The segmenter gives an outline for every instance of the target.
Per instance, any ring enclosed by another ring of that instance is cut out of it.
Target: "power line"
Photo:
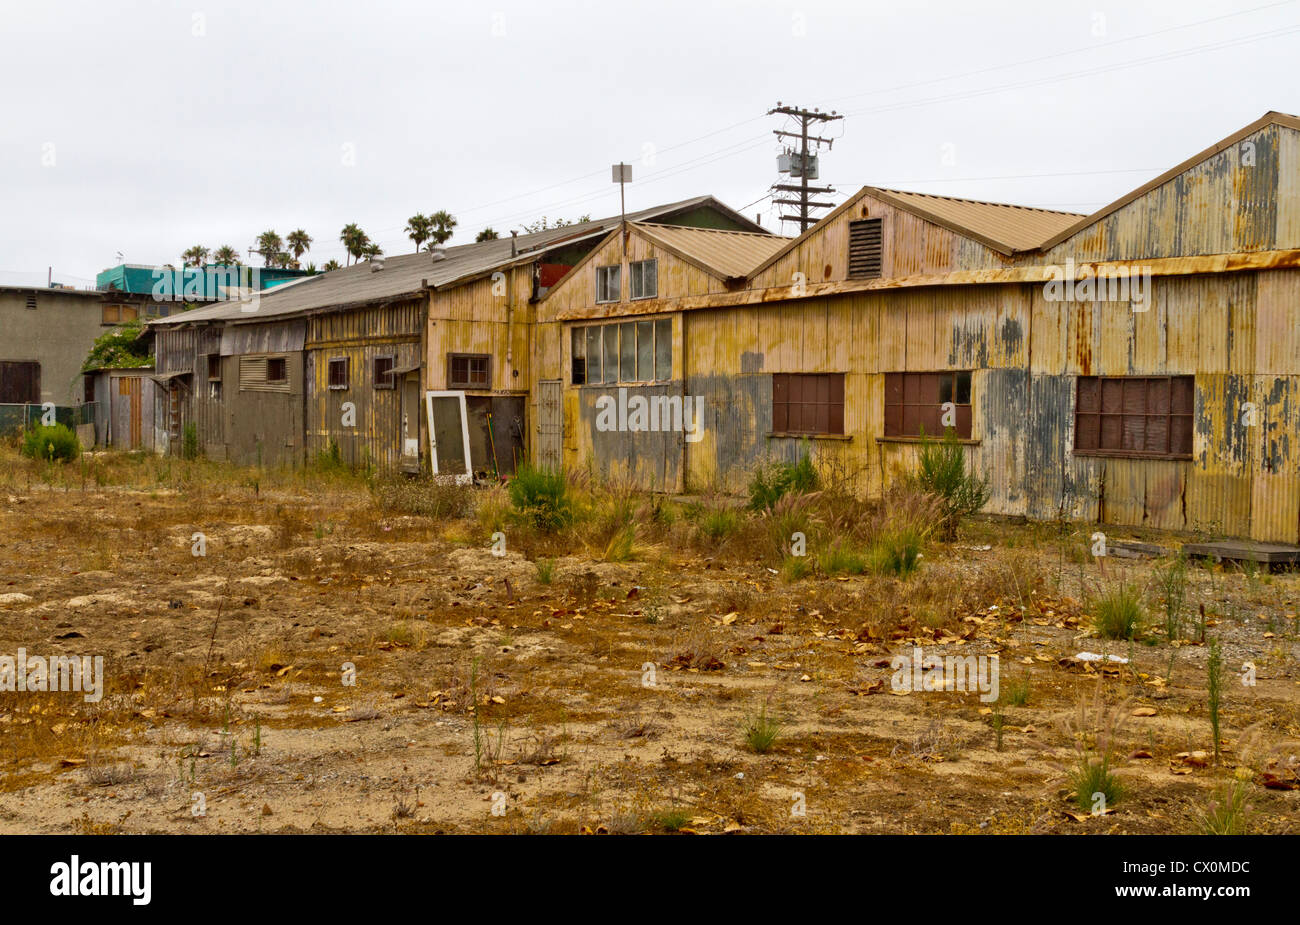
[[[785,165],[781,170],[800,180],[798,184],[774,184],[772,190],[797,194],[798,199],[773,199],[774,204],[798,206],[798,215],[782,216],[782,220],[798,221],[801,233],[816,221],[809,214],[811,208],[830,207],[829,203],[813,202],[810,197],[814,194],[830,195],[836,193],[832,187],[809,187],[809,178],[818,176],[815,157],[810,151],[809,142],[818,147],[824,143],[830,148],[834,140],[808,134],[812,123],[826,124],[844,119],[836,113],[782,105],[779,101],[777,106],[768,111],[767,115],[782,114],[795,119],[800,127],[798,133],[775,129],[778,138],[790,138],[799,140],[798,164],[794,162],[795,154],[789,153],[783,156]]]
[[[1122,70],[1158,62],[1249,43],[1259,39],[1277,38],[1300,31],[1300,24],[1283,29],[1265,31],[1234,39],[1211,43],[1171,52],[1154,55],[1119,64],[1102,66],[1035,79],[947,95],[878,106],[851,112],[846,115],[861,115],[895,111],[946,102],[969,99],[1014,89],[1021,89]]]
[[[956,74],[896,85],[891,87],[831,98],[825,102],[837,102],[951,81],[1049,60],[1057,60],[1063,57],[1131,42],[1198,26],[1294,4],[1298,0],[1281,0],[1261,6],[1113,40],[991,66]]]

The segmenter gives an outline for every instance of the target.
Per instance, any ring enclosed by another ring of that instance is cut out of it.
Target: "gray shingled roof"
[[[518,236],[513,242],[518,254],[512,257],[512,238],[448,247],[445,259],[434,260],[428,252],[385,257],[380,271],[365,261],[338,270],[282,284],[260,293],[255,310],[250,302],[226,302],[182,312],[148,322],[155,327],[214,320],[257,322],[275,318],[413,296],[426,287],[445,288],[477,277],[517,261],[532,258],[556,246],[607,234],[619,224],[619,215]],[[627,214],[628,221],[643,221],[667,216],[688,209],[709,205],[761,233],[767,232],[710,196],[701,196]]]

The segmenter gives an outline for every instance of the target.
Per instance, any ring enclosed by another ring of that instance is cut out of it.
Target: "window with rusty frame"
[[[1193,447],[1195,389],[1194,376],[1078,377],[1076,387],[1074,451],[1076,455],[1115,456],[1142,458],[1191,459]]]
[[[334,390],[346,390],[349,386],[349,361],[347,357],[335,357],[329,359],[327,367],[328,383],[328,388]],[[268,378],[271,376],[268,368]]]
[[[779,374],[773,374],[773,434],[844,435],[844,373],[818,374]]]
[[[972,372],[967,370],[919,372],[891,372],[885,374],[884,419],[884,437],[916,438],[923,435],[938,437],[944,435],[945,404],[952,402],[952,425],[958,439],[972,439]]]
[[[485,390],[491,388],[491,373],[490,354],[456,354],[448,354],[447,389]]]
[[[395,361],[393,355],[380,355],[373,358],[373,385],[375,389],[396,389],[395,378],[392,373]]]

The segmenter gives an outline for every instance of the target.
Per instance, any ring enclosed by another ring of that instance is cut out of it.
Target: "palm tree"
[[[321,270],[325,272],[340,269],[341,266],[336,259],[332,258],[322,265]]]
[[[194,267],[202,267],[209,255],[209,249],[201,245],[194,245],[182,253],[183,262],[185,266]]]
[[[439,210],[428,217],[432,227],[430,236],[433,242],[433,246],[440,246],[453,236],[453,230],[458,224],[457,220],[446,210]]]
[[[383,249],[375,242],[370,241],[367,237],[361,254],[368,260],[377,257],[383,256]]]
[[[275,255],[275,263],[276,267],[283,269],[291,267],[296,262],[290,253],[285,251],[281,251]]]
[[[343,227],[340,236],[340,241],[345,247],[350,263],[352,259],[359,259],[369,239],[356,223],[349,223]]]
[[[226,266],[239,266],[239,256],[237,251],[232,247],[228,245],[223,245],[215,250],[212,256],[214,263]]]
[[[283,249],[283,242],[280,236],[273,230],[268,230],[259,235],[256,251],[262,256],[265,266],[269,267],[273,265]]]
[[[294,261],[300,261],[301,255],[309,250],[313,240],[303,229],[298,229],[286,235],[286,243],[293,255]]]
[[[420,251],[422,244],[432,236],[433,230],[431,219],[421,213],[417,213],[408,220],[405,232],[415,244],[416,254]]]
[[[475,243],[479,243],[499,239],[499,234],[495,230],[488,226],[476,235]]]

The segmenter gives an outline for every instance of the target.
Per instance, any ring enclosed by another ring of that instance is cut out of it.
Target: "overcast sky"
[[[778,101],[846,113],[822,132],[837,139],[821,159],[821,180],[837,188],[836,203],[865,183],[1088,213],[1272,109],[1300,114],[1300,4],[1297,0],[977,3],[955,2],[557,2],[550,0],[465,2],[29,3],[1,0],[0,284],[42,284],[51,265],[55,280],[85,285],[115,262],[172,263],[190,245],[251,247],[260,231],[304,228],[316,239],[306,261],[343,260],[339,229],[355,221],[393,255],[414,249],[402,230],[409,215],[446,208],[460,220],[451,244],[466,243],[489,224],[502,233],[538,218],[618,214],[618,187],[610,182],[609,165],[623,159],[634,166],[628,209],[710,193],[777,228],[778,208],[769,201],[783,119],[765,114]]]

